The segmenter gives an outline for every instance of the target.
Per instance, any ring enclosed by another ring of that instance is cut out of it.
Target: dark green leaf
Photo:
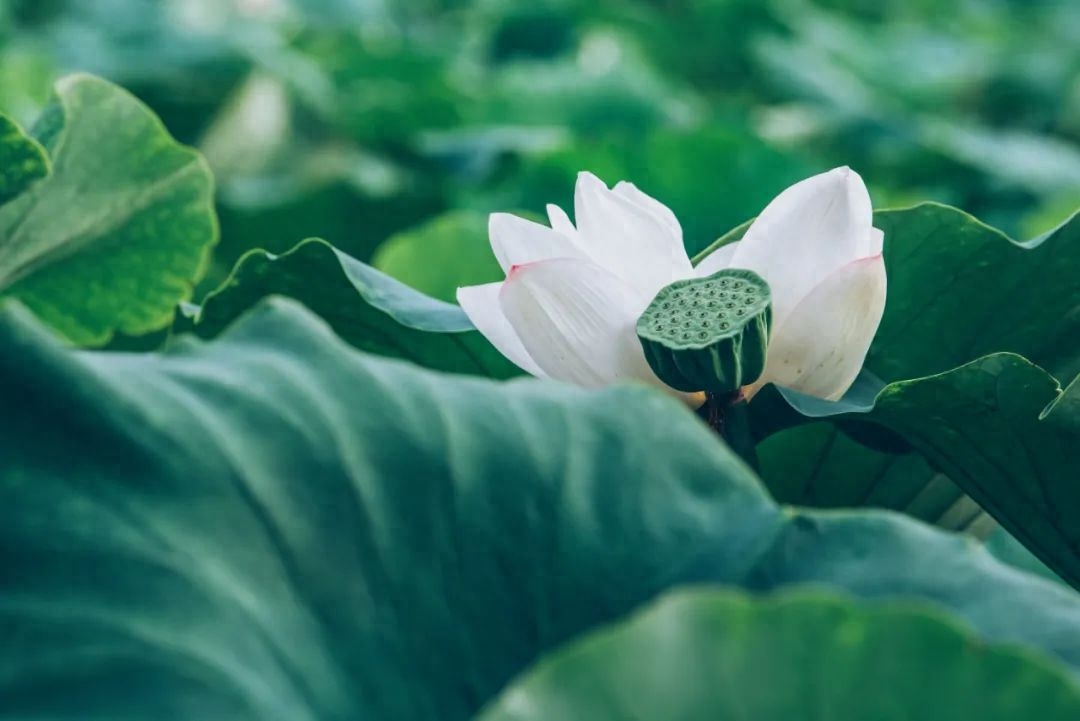
[[[1014,721],[1021,718],[1070,721],[1080,715],[1080,688],[1055,665],[1008,647],[986,646],[949,620],[908,608],[864,606],[831,596],[799,594],[764,600],[714,590],[698,589],[669,594],[627,621],[602,629],[551,654],[509,687],[477,721],[574,721],[654,719],[788,721],[811,718],[815,721],[895,721],[902,718],[932,721]]]
[[[870,418],[898,432],[1054,570],[1075,585],[1080,585],[1080,504],[1080,382],[1075,382],[1064,392],[1048,373],[1013,354],[991,355],[941,375],[891,385],[883,391]]]
[[[985,355],[1005,351],[1021,354],[1066,381],[1080,372],[1080,298],[1076,275],[1080,264],[1080,215],[1074,215],[1053,230],[1027,242],[1017,242],[959,210],[935,204],[923,204],[909,209],[877,211],[874,224],[885,232],[884,250],[889,284],[886,311],[865,365],[886,381],[906,380],[940,373]]]
[[[467,718],[535,658],[597,624],[611,622],[667,588],[692,581],[766,590],[801,583],[828,584],[868,597],[918,597],[954,611],[985,639],[1027,644],[1080,669],[1080,598],[1066,589],[1002,565],[972,544],[894,515],[798,514],[776,508],[748,472],[681,403],[649,388],[619,388],[594,393],[533,379],[503,383],[434,373],[357,352],[293,302],[264,303],[214,343],[185,339],[158,355],[67,351],[14,308],[0,318],[0,396],[19,412],[0,416],[0,597],[0,695],[11,718],[122,719],[459,720]]]
[[[963,496],[965,492],[1052,569],[1075,585],[1080,585],[1080,495],[1077,472],[1080,467],[1080,381],[1063,391],[1053,376],[1014,354],[995,354],[933,377],[890,384],[882,391],[873,412],[832,418],[853,433],[875,440],[875,434],[898,434],[918,455],[894,447],[883,453],[856,442],[833,426],[817,424],[789,428],[767,438],[757,447],[762,476],[779,500],[825,507],[872,505],[903,511],[946,527],[986,529],[977,509]]]
[[[756,447],[762,479],[779,502],[808,506],[832,508],[875,507],[901,511],[913,517],[952,530],[969,530],[976,533],[984,532],[988,518],[948,477],[934,469],[921,454],[914,452],[881,452],[858,442],[831,423],[818,422],[786,429],[767,438]]]
[[[195,331],[204,336],[216,335],[233,320],[268,295],[284,295],[298,299],[325,319],[339,335],[363,350],[408,360],[433,369],[501,378],[522,374],[520,370],[508,361],[478,333],[460,307],[427,296],[320,241],[312,239],[277,257],[260,249],[244,255],[225,284],[206,298]]]

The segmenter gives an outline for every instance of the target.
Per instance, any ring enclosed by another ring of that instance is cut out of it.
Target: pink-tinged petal
[[[613,187],[612,192],[628,200],[651,213],[655,217],[661,221],[678,237],[680,245],[682,245],[682,231],[680,223],[673,212],[664,204],[640,190],[636,185],[627,181],[620,181]]]
[[[627,380],[642,380],[662,385],[648,366],[635,332],[636,320],[650,300],[632,286],[592,262],[572,259],[554,259],[515,267],[499,292],[502,309],[529,354],[546,374],[553,378],[588,387],[596,387]]]
[[[730,267],[740,241],[738,241],[722,246],[711,253],[707,256],[695,267],[694,274],[698,277],[706,277],[726,268]]]
[[[548,204],[546,207],[548,217],[551,228],[557,232],[572,238],[577,235],[577,231],[566,212],[560,207],[554,204]]]
[[[751,394],[767,381],[827,400],[837,400],[846,392],[860,371],[883,314],[886,298],[886,274],[882,256],[878,255],[847,264],[836,271],[804,297],[771,334],[765,372],[750,390]]]
[[[578,177],[575,195],[575,213],[581,248],[597,263],[650,297],[662,287],[677,279],[689,276],[692,270],[679,233],[649,210],[610,190],[594,175],[583,171]]]
[[[771,285],[774,315],[781,323],[799,300],[836,270],[855,260],[869,256],[874,240],[871,236],[872,210],[869,196],[861,176],[844,166],[806,179],[786,189],[767,206],[744,235],[732,260],[732,267],[754,270]]]
[[[492,213],[489,219],[489,238],[493,252],[505,273],[513,266],[560,257],[583,257],[583,253],[573,239],[543,225],[506,213]]]
[[[499,352],[523,370],[535,376],[545,377],[546,375],[531,357],[504,314],[499,299],[499,294],[504,282],[497,282],[482,285],[457,288],[456,296],[459,304],[477,329]]]

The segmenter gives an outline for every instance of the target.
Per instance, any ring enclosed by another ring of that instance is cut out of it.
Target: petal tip
[[[578,188],[592,188],[605,190],[609,190],[607,184],[597,176],[588,170],[583,170],[578,172],[577,179],[577,184]]]
[[[850,187],[860,187],[865,188],[865,184],[860,174],[849,166],[844,165],[836,167],[824,174],[832,177]]]
[[[549,226],[554,230],[568,237],[573,237],[576,233],[576,228],[565,211],[556,204],[550,203],[546,205],[546,210]]]

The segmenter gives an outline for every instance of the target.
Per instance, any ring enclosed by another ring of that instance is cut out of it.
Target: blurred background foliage
[[[218,284],[241,253],[254,246],[281,252],[312,235],[447,298],[453,294],[437,274],[426,284],[419,261],[475,256],[477,278],[498,270],[485,261],[485,214],[498,209],[540,213],[547,201],[570,207],[575,172],[590,168],[610,183],[628,178],[675,209],[693,251],[753,214],[786,185],[813,172],[847,163],[864,175],[878,207],[932,199],[956,205],[1013,234],[1042,232],[1080,204],[1080,6],[1072,0],[702,0],[140,0],[0,0],[0,108],[28,123],[48,99],[53,79],[76,70],[99,74],[132,90],[158,113],[173,134],[205,152],[216,174],[223,238],[204,288]]]

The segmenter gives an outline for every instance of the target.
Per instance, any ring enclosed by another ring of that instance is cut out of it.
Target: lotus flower
[[[826,400],[838,400],[857,377],[882,316],[886,295],[886,277],[882,255],[883,232],[873,227],[870,198],[859,174],[843,166],[789,186],[764,209],[740,241],[720,247],[694,268],[684,249],[680,224],[671,210],[630,183],[620,182],[610,189],[590,172],[579,173],[574,199],[576,227],[560,207],[547,205],[550,228],[509,214],[493,213],[489,225],[491,247],[506,276],[505,281],[457,289],[458,301],[475,326],[502,354],[530,374],[592,387],[627,381],[642,381],[666,388],[647,364],[635,330],[636,321],[659,290],[673,281],[694,276],[704,277],[728,267],[752,269],[769,283],[773,300],[773,319],[765,371],[743,394],[749,398],[768,382]],[[679,394],[691,403],[700,404],[700,394]]]

